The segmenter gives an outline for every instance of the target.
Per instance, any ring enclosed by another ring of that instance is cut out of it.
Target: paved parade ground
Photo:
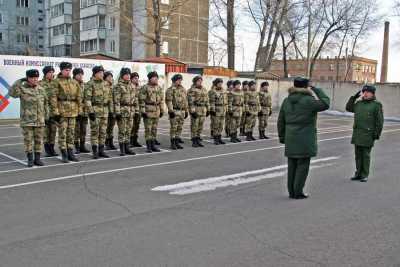
[[[290,200],[286,192],[286,160],[283,156],[283,147],[276,138],[276,113],[270,121],[268,134],[272,139],[215,146],[210,139],[208,128],[204,133],[205,148],[191,148],[189,141],[189,120],[185,121],[185,150],[173,151],[169,150],[169,124],[166,118],[161,121],[159,130],[162,152],[147,154],[144,147],[135,149],[136,156],[118,157],[118,151],[109,152],[112,158],[92,161],[90,154],[81,154],[79,163],[62,164],[58,158],[44,158],[45,167],[26,168],[20,127],[14,124],[2,124],[0,128],[0,266],[15,267],[108,266],[113,267],[140,266],[190,266],[208,267],[215,266],[243,267],[316,266],[400,266],[400,123],[386,122],[383,134],[373,153],[373,167],[370,179],[367,183],[352,182],[348,179],[354,174],[353,148],[350,144],[352,118],[323,115],[319,116],[319,156],[314,159],[306,190],[311,196],[306,200]]]

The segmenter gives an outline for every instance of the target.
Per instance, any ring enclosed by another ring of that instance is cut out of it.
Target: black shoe
[[[184,144],[184,141],[179,137],[175,138],[177,139],[177,143],[182,144]]]
[[[191,139],[192,141],[192,147],[197,147],[195,148],[199,147],[198,143],[197,142],[197,138],[193,138]]]
[[[362,179],[362,177],[355,175],[357,176],[355,176],[351,178],[349,179],[353,181],[358,181]]]
[[[33,167],[34,163],[33,162],[33,156],[32,152],[28,152],[30,153],[27,153],[27,167]]]
[[[218,136],[219,142],[221,145],[225,145],[226,144],[222,139],[222,135],[220,135]]]
[[[153,151],[152,150],[151,141],[150,140],[146,140],[146,148],[147,148],[146,152],[148,153],[152,153]]]
[[[197,141],[198,147],[203,147],[205,146],[201,143],[202,139],[199,137],[197,137]]]
[[[46,157],[52,157],[51,148],[50,149],[50,144],[46,143],[44,144],[45,156]]]
[[[55,157],[59,155],[59,154],[55,152],[54,146],[56,145],[53,144],[49,144],[49,148],[50,148],[51,155]]]
[[[112,137],[108,139],[108,144],[106,148],[108,150],[117,150],[117,147],[115,147],[113,139],[113,137]]]
[[[79,161],[78,157],[77,159],[73,152],[73,149],[69,149],[71,148],[67,149],[68,160],[76,162],[80,162]]]
[[[130,150],[128,141],[126,144],[125,142],[125,153],[128,155],[136,155],[136,153],[131,150]]]
[[[303,193],[294,197],[296,199],[305,199],[309,198],[309,195]]]
[[[160,146],[162,144],[156,139],[153,140],[154,145]]]
[[[63,163],[69,163],[67,151],[65,149],[61,149],[61,155],[62,159],[61,159]]]
[[[219,137],[217,136],[213,136],[214,142],[215,145],[219,145],[220,144]]]
[[[183,149],[183,148],[180,144],[178,138],[175,138],[174,141],[175,141],[175,145],[177,149]]]
[[[86,148],[85,143],[85,141],[81,141],[80,144],[80,153],[90,153],[90,151]]]
[[[103,145],[99,145],[99,154],[98,152],[99,157],[106,158],[110,158],[110,156],[105,153],[105,146]]]
[[[132,147],[133,147],[133,141],[134,137],[132,135],[130,138],[129,146]]]
[[[231,138],[230,142],[234,143],[238,143],[237,139],[233,133],[231,136]]]
[[[161,152],[161,150],[157,147],[156,146],[157,142],[156,144],[156,140],[152,140],[151,143],[151,150],[154,152]]]
[[[105,149],[107,150],[111,150],[110,147],[110,138],[106,138],[105,141]]]
[[[251,137],[251,133],[249,132],[247,133],[246,134],[246,139],[244,140],[249,141],[253,141]]]
[[[138,137],[136,136],[134,136],[132,142],[133,140],[132,146],[135,147],[142,147],[142,146],[138,141]]]
[[[79,154],[81,152],[80,149],[80,145],[77,141],[75,144],[75,150],[76,154]]]
[[[240,143],[241,142],[243,141],[241,139],[237,137],[237,133],[235,133],[234,136],[236,140],[236,142]]]
[[[171,141],[171,146],[169,147],[173,150],[177,150],[176,141],[175,143],[175,138],[171,138],[170,143]]]
[[[98,149],[97,145],[92,145],[92,151],[93,157],[92,155],[93,159],[97,159],[99,158]]]
[[[363,182],[367,182],[368,180],[368,178],[366,177],[364,178],[362,178],[358,181]]]
[[[119,143],[120,152],[120,156],[125,156],[126,155],[125,151],[125,147],[124,143]]]
[[[256,141],[256,137],[255,139],[252,132],[250,132],[250,135],[251,141]]]
[[[39,166],[44,166],[44,164],[41,160],[41,153],[39,152],[35,152],[34,155],[34,165]]]
[[[259,139],[264,139],[265,136],[264,135],[263,131],[261,130],[259,130]]]

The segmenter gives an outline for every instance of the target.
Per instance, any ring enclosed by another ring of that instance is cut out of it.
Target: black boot
[[[220,143],[218,136],[213,136],[214,142],[215,145],[219,145]]]
[[[132,136],[130,136],[130,140],[129,145],[131,147],[133,147],[133,144],[134,140],[133,142],[134,137]]]
[[[98,149],[97,145],[92,145],[92,147],[93,159],[97,159],[99,158]]]
[[[170,148],[173,150],[177,150],[176,141],[175,143],[175,138],[171,138],[170,140],[171,144]]]
[[[236,141],[239,143],[243,141],[241,139],[237,137],[237,133],[234,134]]]
[[[151,141],[150,140],[146,140],[146,148],[147,148],[146,152],[148,153],[152,153]]]
[[[34,163],[33,162],[33,156],[32,152],[28,152],[27,155],[27,166],[29,167],[33,167]]]
[[[76,154],[79,154],[80,152],[80,143],[79,142],[75,142],[75,150]]]
[[[255,137],[254,139],[253,132],[248,133],[250,134],[250,137],[252,141],[255,141],[256,139]]]
[[[127,141],[125,144],[125,153],[128,155],[136,155],[136,153],[132,151],[129,147],[129,143]]]
[[[151,148],[153,152],[160,152],[161,150],[157,147],[156,146],[156,140],[152,140],[151,143]]]
[[[110,148],[110,138],[106,138],[105,142],[105,146],[106,148],[104,149],[108,150],[112,150]]]
[[[125,147],[124,143],[119,143],[120,151],[120,156],[125,156],[126,155],[125,152]]]
[[[222,139],[222,135],[220,135],[218,136],[219,142],[221,145],[225,145],[226,144]]]
[[[85,143],[85,142],[86,141],[82,140],[80,142],[80,152],[83,153],[90,153],[90,151],[86,148]]]
[[[154,145],[160,146],[162,144],[156,139],[153,140]]]
[[[203,147],[205,146],[201,143],[202,139],[199,137],[197,137],[197,143],[199,147]]]
[[[41,153],[39,152],[35,152],[34,155],[34,165],[39,166],[44,166],[44,164],[41,160]]]
[[[49,148],[50,148],[51,155],[55,157],[59,155],[59,154],[55,152],[54,146],[56,145],[53,144],[49,144]]]
[[[178,138],[175,138],[174,140],[176,148],[179,149],[183,149],[183,148],[180,144],[178,140]]]
[[[109,137],[111,138],[108,138],[108,142],[106,144],[106,149],[109,150],[115,150],[117,149],[114,144],[113,137]]]
[[[176,140],[177,138],[177,143],[182,144],[184,144],[184,141],[180,138],[182,137],[177,137]]]
[[[265,136],[263,131],[261,130],[259,130],[259,139],[265,139]]]
[[[247,132],[246,135],[246,141],[253,141],[251,137],[251,132]]]
[[[231,134],[230,138],[231,136],[230,142],[235,143],[237,143],[238,142],[236,137],[235,134]]]
[[[45,153],[45,157],[52,157],[51,148],[50,149],[50,144],[46,143],[44,144],[44,148],[46,155]]]
[[[67,151],[65,149],[61,149],[61,153],[62,159],[61,159],[63,163],[69,163]]]
[[[192,147],[199,147],[198,143],[197,142],[197,138],[193,137],[191,140],[192,140]]]
[[[138,141],[138,136],[133,136],[133,145],[131,146],[136,147],[142,147],[142,146]]]
[[[110,158],[110,156],[105,153],[105,146],[103,145],[99,145],[99,151],[98,156],[104,158]]]
[[[79,159],[75,157],[74,152],[73,154],[73,149],[68,148],[67,151],[68,156],[68,160],[76,162],[79,162]]]

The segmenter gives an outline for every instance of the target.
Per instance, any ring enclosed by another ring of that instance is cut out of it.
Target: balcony
[[[107,34],[107,30],[104,28],[95,28],[97,29],[93,29],[82,31],[81,30],[80,36],[80,40],[82,41],[94,39],[106,39]]]
[[[70,15],[65,15],[57,17],[53,18],[50,18],[49,27],[52,27],[63,24],[72,24],[72,16]]]
[[[86,8],[82,8],[80,11],[80,17],[82,18],[89,17],[97,15],[105,15],[107,14],[106,5],[98,4],[94,5],[93,5]]]
[[[59,36],[51,37],[50,42],[50,46],[67,45],[71,45],[72,43],[72,35],[57,35]]]

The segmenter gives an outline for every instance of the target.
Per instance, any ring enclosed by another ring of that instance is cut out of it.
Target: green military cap
[[[376,93],[376,87],[372,85],[364,85],[362,89],[362,92],[370,92],[374,94]]]
[[[310,80],[306,78],[302,77],[296,77],[294,80],[294,86],[300,88],[307,88],[309,85]]]

